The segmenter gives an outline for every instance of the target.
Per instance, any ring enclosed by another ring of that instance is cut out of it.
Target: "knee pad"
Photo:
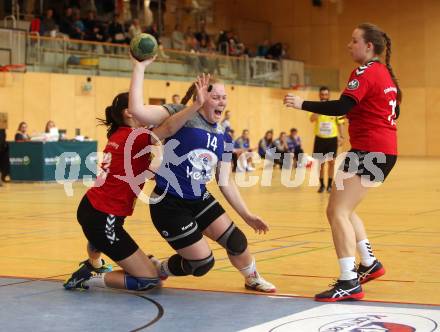
[[[222,247],[226,249],[229,254],[233,256],[237,256],[241,254],[246,250],[247,246],[247,239],[243,232],[237,227],[232,223],[229,227],[220,237],[217,241]]]
[[[125,286],[127,290],[142,291],[152,289],[160,284],[160,279],[158,278],[138,277],[134,277],[130,275],[126,274],[125,277]]]
[[[197,277],[202,276],[206,274],[211,270],[215,263],[215,260],[212,251],[209,256],[207,258],[200,260],[187,260],[183,258],[182,261],[183,265],[182,263],[183,268],[187,271],[191,271],[190,274]]]
[[[211,252],[207,258],[200,260],[188,260],[177,254],[170,257],[167,263],[167,267],[169,271],[172,275],[179,276],[191,275],[196,276],[203,276],[211,270],[214,265],[215,261]]]

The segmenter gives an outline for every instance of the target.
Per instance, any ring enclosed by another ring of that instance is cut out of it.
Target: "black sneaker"
[[[332,288],[328,290],[321,293],[315,295],[315,301],[322,302],[333,302],[347,300],[358,300],[362,299],[365,295],[358,280],[359,279],[352,279],[350,280],[337,280],[334,284],[330,285]]]
[[[332,188],[331,184],[330,186],[328,186],[326,190],[327,190],[327,193],[331,193],[332,189]]]
[[[90,288],[82,283],[92,277],[93,273],[104,273],[112,271],[112,267],[110,264],[106,264],[102,258],[102,267],[98,268],[93,267],[88,260],[86,260],[80,263],[80,268],[71,275],[66,281],[63,285],[66,290],[79,289],[84,290]]]
[[[380,277],[384,275],[386,271],[385,270],[382,264],[377,260],[375,260],[372,265],[371,265],[367,267],[361,264],[360,263],[357,269],[358,279],[360,283],[361,284],[362,284]]]
[[[325,187],[324,186],[320,186],[317,192],[319,193],[323,193],[325,189]]]

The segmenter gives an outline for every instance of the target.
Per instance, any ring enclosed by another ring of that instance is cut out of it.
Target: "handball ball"
[[[156,40],[154,36],[144,33],[142,33],[137,35],[132,39],[130,43],[130,47],[131,53],[136,60],[141,61],[151,58],[156,55],[158,49],[158,45]]]

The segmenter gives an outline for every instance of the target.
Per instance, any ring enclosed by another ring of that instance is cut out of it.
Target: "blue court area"
[[[188,290],[166,288],[140,293],[95,288],[88,291],[65,291],[58,280],[38,280],[7,278],[0,278],[0,318],[2,331],[165,331],[216,331],[220,332],[229,331],[349,331],[353,332],[378,331],[436,331],[440,322],[440,311],[438,306],[427,306],[371,302],[364,301],[339,304],[321,304],[306,298]]]

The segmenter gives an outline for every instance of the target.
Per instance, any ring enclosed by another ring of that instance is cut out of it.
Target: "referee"
[[[328,177],[327,186],[327,192],[331,192],[332,183],[332,179],[334,172],[334,164],[337,153],[338,145],[342,144],[343,137],[342,134],[344,121],[342,117],[334,116],[321,115],[313,113],[310,117],[310,121],[315,124],[314,130],[315,136],[313,153],[314,159],[323,160],[330,159],[320,164],[320,186],[317,193],[322,193],[326,190],[324,183],[324,168],[325,164],[328,164],[328,169],[327,173]],[[322,86],[319,90],[319,97],[321,102],[328,102],[330,95],[328,87]]]

